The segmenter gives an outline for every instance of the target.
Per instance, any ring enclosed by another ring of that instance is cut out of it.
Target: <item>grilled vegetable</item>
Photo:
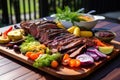
[[[97,39],[94,39],[95,44],[96,42],[96,46],[106,46],[106,44],[101,41],[100,40],[96,38]]]
[[[107,56],[99,51],[95,48],[88,48],[87,51],[90,52],[97,54],[100,58],[106,58]]]
[[[80,34],[81,37],[92,37],[93,35],[94,34],[90,31],[81,31]]]
[[[2,33],[0,37],[0,43],[8,43],[10,40],[8,36],[8,34],[11,30],[12,32],[13,27],[11,25],[7,30]]]
[[[78,27],[77,26],[74,30],[73,34],[76,36],[80,36],[80,28]]]
[[[23,38],[24,32],[24,30],[22,29],[15,29],[17,30],[10,31],[8,34],[9,39],[11,39],[13,41],[19,40]]]
[[[78,56],[77,55],[76,59],[80,60],[81,64],[81,66],[85,66],[86,67],[94,64],[94,59],[90,56],[86,54],[82,54]]]
[[[67,29],[67,31],[71,33],[73,33],[75,28],[77,27],[75,26],[73,26]]]
[[[6,36],[6,38],[2,37],[4,36],[0,36],[0,43],[7,43],[11,40]]]
[[[4,32],[3,33],[3,37],[6,38],[7,38],[7,36],[10,31],[12,31],[13,27],[11,26]]]
[[[96,61],[98,61],[100,58],[98,55],[92,52],[87,52],[89,51],[86,52],[84,53],[90,56]]]
[[[65,29],[65,28],[61,22],[57,22],[57,27],[64,29]]]

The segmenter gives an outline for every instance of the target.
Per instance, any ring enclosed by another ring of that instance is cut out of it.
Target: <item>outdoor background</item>
[[[109,12],[120,11],[120,4],[119,6],[120,0],[0,0],[0,27],[7,25],[18,23],[22,21],[23,20],[33,20],[38,19],[42,17],[48,16],[52,14],[56,13],[56,8],[59,7],[63,9],[65,6],[69,6],[73,11],[77,10],[81,8],[85,8],[85,12],[87,12],[91,10],[96,10],[96,13],[95,14],[99,15],[103,13]]]

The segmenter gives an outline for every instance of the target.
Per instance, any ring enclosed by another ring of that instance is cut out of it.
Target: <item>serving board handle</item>
[[[120,42],[118,41],[112,40],[111,43],[115,44],[120,45]]]

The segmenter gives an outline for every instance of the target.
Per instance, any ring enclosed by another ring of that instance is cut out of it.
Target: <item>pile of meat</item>
[[[82,51],[86,49],[86,47],[93,46],[94,44],[93,40],[88,38],[77,37],[74,35],[70,33],[65,29],[58,28],[55,22],[51,21],[39,20],[35,20],[37,21],[24,21],[20,23],[21,28],[23,28],[24,29],[26,33],[31,34],[33,36],[42,43],[44,44],[52,50],[52,52],[56,52],[58,51],[62,53],[69,53],[70,55],[70,57],[74,57],[81,53]]]

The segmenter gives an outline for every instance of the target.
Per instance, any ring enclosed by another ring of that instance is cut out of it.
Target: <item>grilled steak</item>
[[[30,34],[40,41],[40,42],[44,44],[52,50],[52,52],[56,52],[58,51],[64,53],[69,53],[70,55],[70,57],[74,57],[79,54],[80,54],[82,50],[88,46],[93,46],[94,44],[94,43],[91,39],[87,38],[83,38],[77,37],[74,35],[68,32],[64,29],[58,28],[55,22],[51,21],[35,20],[37,21],[27,21],[21,22],[20,26],[25,30],[25,32]]]
[[[86,47],[85,43],[84,45],[83,45],[77,49],[77,50],[70,54],[70,57],[75,57],[79,54],[82,53],[82,52]]]

